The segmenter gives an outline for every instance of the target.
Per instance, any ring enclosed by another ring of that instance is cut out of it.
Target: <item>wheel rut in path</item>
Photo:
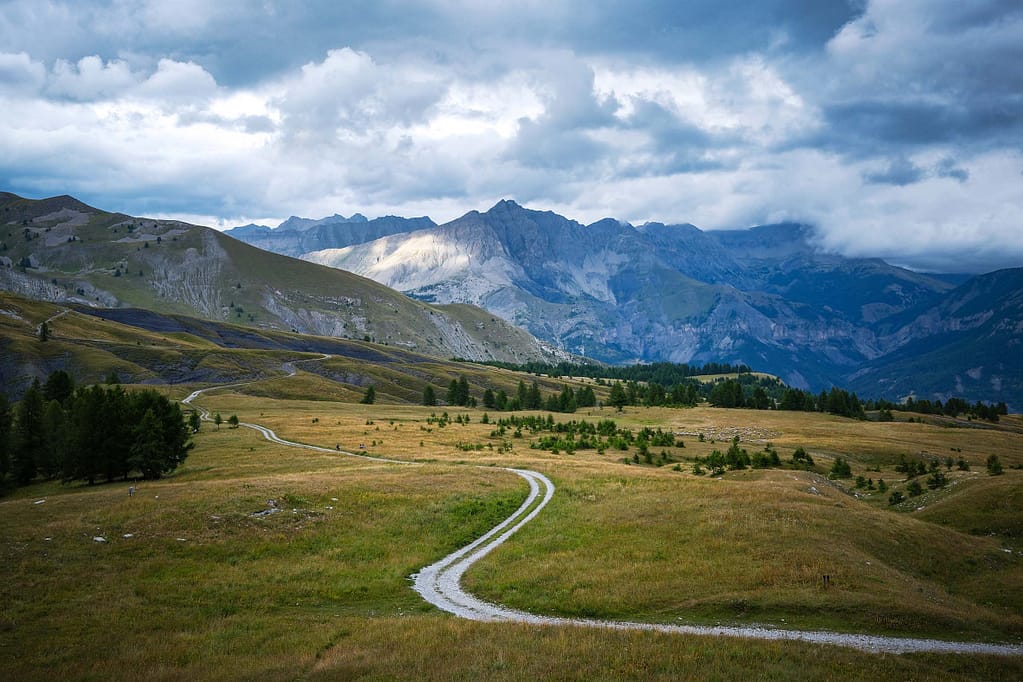
[[[411,576],[414,590],[428,602],[458,617],[481,622],[512,622],[551,626],[594,627],[618,630],[637,630],[689,635],[730,637],[770,641],[797,641],[846,647],[873,653],[910,653],[981,654],[1015,656],[1023,655],[1023,645],[954,641],[821,631],[803,631],[760,626],[714,626],[678,625],[542,616],[483,601],[461,588],[461,578],[470,567],[506,541],[521,528],[535,518],[554,496],[555,486],[546,476],[533,470],[505,468],[526,480],[530,492],[518,509],[502,522],[477,539]],[[244,427],[259,431],[267,440],[281,445],[337,454],[386,463],[412,465],[416,462],[377,457],[280,439],[273,430],[259,424],[239,423]],[[244,382],[196,390],[181,402],[198,410],[204,420],[210,420],[208,411],[191,402],[206,391],[235,387],[254,382]],[[292,366],[289,376],[296,374]]]

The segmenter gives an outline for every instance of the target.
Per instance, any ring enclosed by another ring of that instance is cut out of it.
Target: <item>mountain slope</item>
[[[803,225],[781,224],[731,232],[704,232],[691,225],[648,224],[638,227],[608,218],[586,226],[553,213],[530,210],[504,200],[485,213],[473,212],[444,225],[338,249],[308,253],[305,259],[362,274],[427,301],[465,301],[475,303],[557,345],[607,361],[743,362],[778,375],[797,387],[817,389],[830,386],[897,346],[874,329],[875,323],[918,304],[931,304],[952,287],[949,283],[869,259],[849,259],[820,252],[814,245],[812,232]]]
[[[131,307],[235,322],[259,328],[291,330],[312,334],[373,340],[433,355],[483,360],[550,360],[560,355],[513,326],[486,314],[486,325],[463,309],[426,305],[370,280],[352,274],[263,251],[208,228],[172,221],[144,219],[104,212],[65,196],[35,201],[4,193],[0,198],[0,288],[37,299],[104,307]]]
[[[128,308],[100,308],[35,301],[0,290],[0,382],[9,398],[17,400],[36,378],[42,382],[53,370],[67,370],[82,384],[102,382],[112,372],[123,382],[146,384],[224,384],[278,376],[298,368],[325,379],[315,387],[324,393],[300,393],[301,399],[354,401],[361,398],[368,385],[375,384],[379,401],[420,403],[427,383],[441,394],[452,379],[465,375],[477,395],[487,388],[513,393],[521,376],[512,372],[428,356],[392,346],[249,327],[228,322]],[[546,393],[560,390],[561,380],[537,379]],[[50,336],[44,343],[37,335],[42,321],[49,320]],[[296,360],[318,358],[317,362],[297,366]],[[472,307],[469,319],[484,312]],[[331,359],[320,361],[320,354],[330,354]]]
[[[229,229],[225,234],[267,251],[297,257],[304,253],[331,248],[338,248],[374,240],[392,234],[414,231],[436,226],[428,217],[408,218],[389,216],[368,220],[358,213],[349,218],[336,214],[319,220],[312,220],[293,216],[275,228],[252,224]]]
[[[1023,267],[998,271],[976,277],[952,291],[937,304],[910,309],[886,321],[882,329],[894,351],[851,375],[850,386],[893,400],[911,394],[921,398],[945,400],[953,396],[982,396],[988,401],[1006,401],[1014,411],[1023,410],[1023,274]]]

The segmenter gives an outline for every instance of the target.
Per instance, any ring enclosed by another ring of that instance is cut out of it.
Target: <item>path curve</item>
[[[910,653],[981,654],[1015,656],[1023,655],[1023,646],[1019,645],[953,641],[820,631],[789,630],[763,626],[714,626],[676,625],[542,616],[483,601],[461,588],[461,578],[471,566],[502,544],[527,523],[534,519],[553,497],[555,486],[544,474],[526,469],[504,468],[526,480],[529,485],[529,493],[518,509],[506,519],[474,541],[412,575],[413,589],[428,602],[458,617],[481,622],[512,622],[556,626],[595,627],[618,630],[634,630],[705,636],[722,636],[769,641],[798,641],[847,647],[873,653]],[[381,462],[409,465],[415,462],[377,457],[290,441],[279,438],[273,430],[258,424],[240,423],[239,425],[258,431],[268,440],[281,445],[350,456]],[[181,402],[190,405],[195,398],[207,391],[238,386],[254,382],[245,382],[196,390]],[[209,411],[194,405],[204,420],[209,420]]]

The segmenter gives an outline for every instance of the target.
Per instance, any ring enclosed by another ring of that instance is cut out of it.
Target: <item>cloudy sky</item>
[[[632,222],[690,222],[704,228],[733,228],[784,220],[813,223],[827,247],[847,254],[877,256],[918,269],[973,272],[1023,264],[1023,5],[1017,0],[761,0],[752,3],[721,0],[616,1],[326,0],[0,0],[0,189],[32,197],[69,193],[101,208],[139,215],[171,216],[222,228],[252,221],[274,224],[290,215],[429,215],[440,223],[507,198],[586,222],[609,216]]]

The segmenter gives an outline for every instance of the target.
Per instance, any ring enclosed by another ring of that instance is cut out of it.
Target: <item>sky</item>
[[[609,216],[631,222],[692,223],[704,229],[732,229],[784,220],[814,225],[823,248],[852,256],[878,257],[919,270],[968,273],[1023,266],[1023,4],[1016,0],[760,0],[754,3],[719,0],[618,1],[320,0],[0,0],[0,189],[35,198],[68,193],[102,209],[155,217],[173,217],[221,228],[252,222],[275,225],[290,215],[427,215],[441,223],[507,198],[587,223]]]

